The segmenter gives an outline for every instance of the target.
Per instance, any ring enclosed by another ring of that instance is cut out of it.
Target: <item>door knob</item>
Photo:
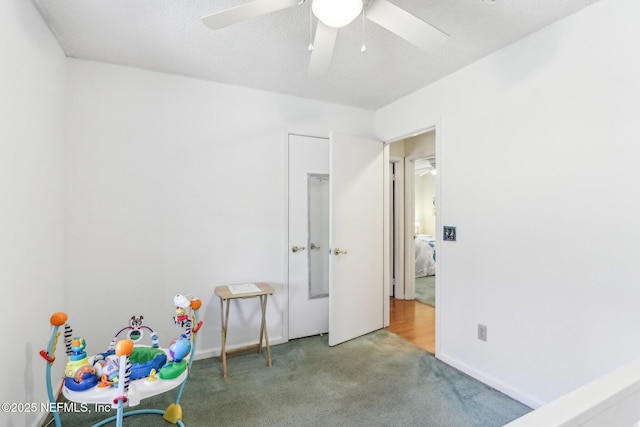
[[[295,252],[302,251],[306,249],[305,247],[292,246],[291,251],[295,253]]]
[[[311,243],[310,245],[310,249],[313,250],[317,250],[321,248],[314,243]]]
[[[347,251],[342,250],[339,248],[335,248],[333,251],[333,253],[334,255],[347,254]]]

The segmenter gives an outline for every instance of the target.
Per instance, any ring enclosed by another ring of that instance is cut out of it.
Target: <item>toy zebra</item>
[[[123,379],[124,383],[124,391],[125,395],[127,394],[129,389],[130,379],[132,364],[129,358],[130,357],[127,357],[127,361],[125,369],[125,374]]]
[[[192,321],[193,320],[189,319],[185,322],[184,329],[185,327],[185,334],[184,332],[185,337],[189,340],[191,340],[192,332]]]
[[[66,355],[69,356],[73,354],[73,351],[71,347],[73,336],[73,331],[69,324],[65,322],[64,327],[64,339]]]

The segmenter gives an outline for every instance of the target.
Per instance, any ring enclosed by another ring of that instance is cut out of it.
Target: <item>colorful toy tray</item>
[[[128,407],[137,406],[143,399],[160,394],[178,387],[186,378],[189,370],[185,369],[179,376],[173,379],[163,379],[156,375],[156,379],[152,381],[148,378],[141,378],[130,382],[128,394]],[[119,396],[117,387],[107,387],[101,388],[96,386],[84,391],[74,391],[63,386],[63,393],[66,398],[71,401],[80,403],[101,404],[113,404],[115,398]],[[168,350],[162,349],[167,356],[169,358]],[[93,359],[90,363],[93,364]]]

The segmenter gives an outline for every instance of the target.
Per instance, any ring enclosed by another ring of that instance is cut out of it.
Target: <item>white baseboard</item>
[[[221,354],[221,346],[212,348],[197,350],[194,356],[194,360],[201,360],[215,357],[219,357]],[[287,342],[282,336],[278,337],[269,338],[270,347]],[[230,351],[236,348],[241,348],[246,347],[257,344],[257,342],[249,342],[245,343],[240,343],[233,346],[226,348]]]
[[[546,403],[505,383],[454,358],[440,352],[436,357],[443,362],[461,371],[516,400],[534,409],[536,409],[542,406]]]

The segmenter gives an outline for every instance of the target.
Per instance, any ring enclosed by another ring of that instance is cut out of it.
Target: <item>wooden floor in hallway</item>
[[[435,354],[435,308],[429,305],[418,302],[414,300],[399,300],[391,297],[390,302],[390,324],[387,329],[392,332],[411,342],[430,353]]]

